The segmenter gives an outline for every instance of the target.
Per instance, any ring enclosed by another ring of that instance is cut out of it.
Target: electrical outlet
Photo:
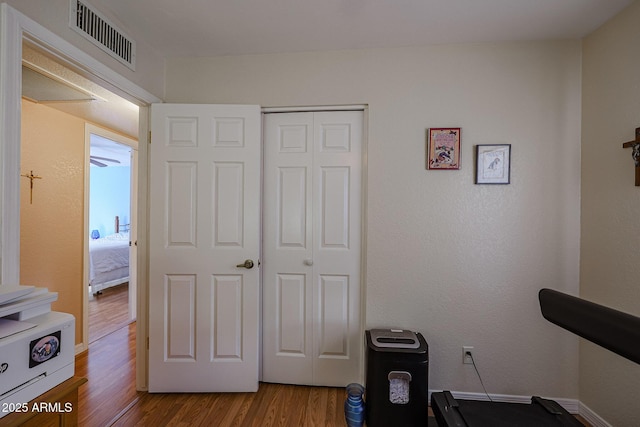
[[[463,351],[463,356],[462,358],[463,364],[473,364],[472,352],[473,352],[474,347],[472,346],[464,346],[462,347]]]

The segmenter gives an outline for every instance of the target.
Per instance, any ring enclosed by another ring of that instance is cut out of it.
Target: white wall
[[[462,345],[474,345],[476,361],[490,393],[578,398],[578,339],[542,319],[536,293],[545,286],[577,295],[579,278],[580,125],[581,45],[579,41],[566,42],[452,45],[410,48],[167,60],[166,101],[190,103],[246,103],[270,106],[369,104],[367,231],[366,320],[367,328],[397,326],[422,331],[430,345],[430,389],[482,392],[472,365],[462,365]],[[425,144],[427,127],[462,127],[462,169],[458,171],[429,171],[425,169]],[[504,186],[474,185],[474,144],[512,143],[512,184]]]
[[[164,75],[161,71],[164,67],[164,59],[159,56],[141,39],[137,38],[132,29],[127,28],[115,17],[105,10],[100,10],[101,13],[137,42],[136,51],[136,70],[133,71],[110,56],[81,36],[69,27],[69,0],[8,0],[4,2],[27,16],[58,36],[82,50],[127,79],[156,96],[162,98],[164,87]]]
[[[640,317],[640,264],[637,259],[640,252],[640,187],[634,187],[634,166],[630,148],[623,149],[621,144],[634,139],[636,127],[640,127],[640,57],[637,50],[640,45],[640,2],[636,2],[584,40],[582,142],[582,194],[581,297]],[[640,414],[637,407],[640,390],[640,366],[588,342],[580,342],[580,397],[582,402],[614,426],[640,426]]]

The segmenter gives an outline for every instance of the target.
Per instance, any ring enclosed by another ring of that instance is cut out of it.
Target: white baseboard
[[[579,415],[585,419],[591,426],[596,427],[612,427],[612,425],[607,422],[592,410],[581,402],[580,401],[579,408]]]
[[[87,350],[88,348],[84,343],[80,343],[75,345],[75,354],[76,356],[81,353]]]

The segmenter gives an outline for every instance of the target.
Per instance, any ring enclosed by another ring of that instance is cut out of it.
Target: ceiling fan
[[[104,157],[94,156],[90,156],[90,163],[99,167],[107,167],[108,165],[109,164],[103,163],[106,162],[118,164],[122,163],[118,160]]]

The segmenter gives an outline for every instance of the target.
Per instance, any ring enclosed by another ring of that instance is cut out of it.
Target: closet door
[[[266,114],[264,119],[263,308],[263,380],[267,382],[339,386],[359,380],[363,349],[360,317],[361,219],[361,176],[363,111],[338,112],[277,113]]]

